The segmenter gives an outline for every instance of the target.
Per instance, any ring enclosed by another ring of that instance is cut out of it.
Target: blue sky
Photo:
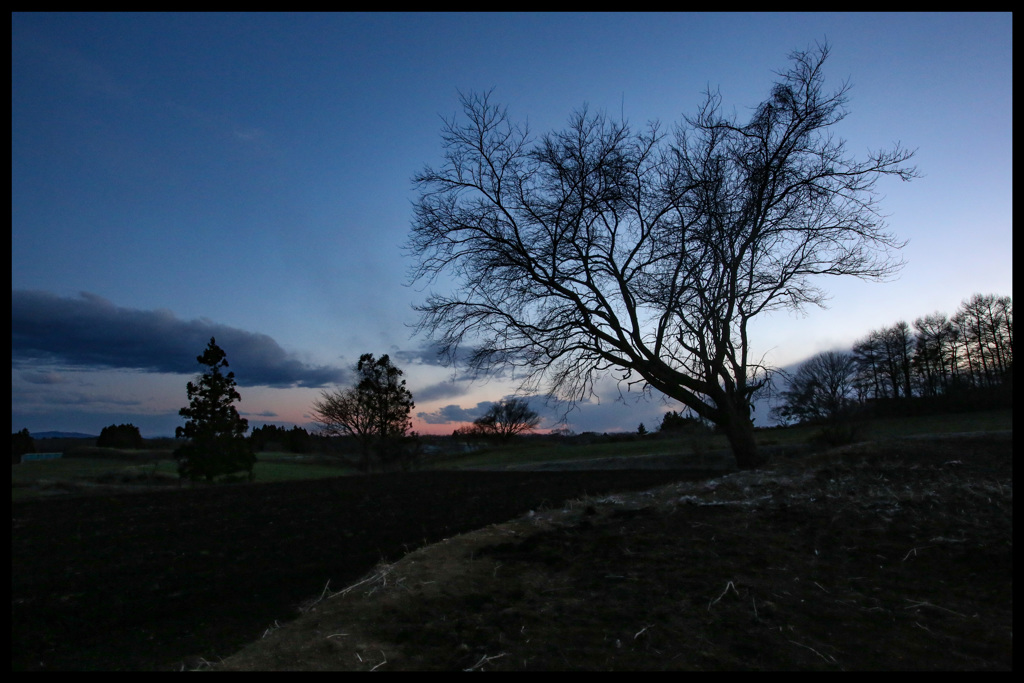
[[[400,249],[410,229],[415,172],[441,161],[441,119],[457,113],[459,92],[487,91],[536,132],[560,127],[584,103],[640,126],[655,118],[669,126],[694,111],[707,87],[717,88],[741,120],[766,94],[790,52],[828,40],[827,88],[851,81],[849,116],[835,129],[855,156],[899,142],[914,150],[921,179],[880,183],[890,230],[908,241],[899,279],[882,284],[832,278],[821,283],[832,295],[827,308],[772,316],[753,325],[754,350],[778,366],[788,366],[824,349],[843,348],[877,328],[940,310],[950,315],[973,292],[1012,295],[1012,16],[1002,14],[454,14],[14,14],[12,18],[12,430],[97,432],[110,423],[133,422],[147,436],[173,434],[198,353],[216,335],[240,383],[241,411],[252,424],[309,425],[311,405],[323,389],[346,384],[360,353],[389,354],[406,373],[420,431],[447,433],[516,388],[507,380],[476,381],[437,364],[425,339],[411,335],[423,291],[407,285],[411,262]],[[568,415],[575,431],[631,430],[680,405],[625,397],[609,381],[597,400]]]

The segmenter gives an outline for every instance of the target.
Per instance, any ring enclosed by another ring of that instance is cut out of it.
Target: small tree
[[[12,463],[20,463],[22,455],[36,452],[36,447],[28,429],[25,428],[19,432],[12,434]]]
[[[240,416],[233,403],[241,399],[235,387],[234,372],[222,374],[221,369],[228,367],[226,353],[211,339],[207,348],[196,360],[209,368],[199,379],[199,384],[187,383],[187,392],[190,404],[179,411],[179,415],[188,419],[185,426],[176,428],[176,437],[190,439],[189,443],[177,449],[175,455],[179,462],[178,472],[182,478],[212,480],[218,476],[246,470],[251,480],[256,457],[245,434],[248,428],[248,421]]]
[[[132,424],[112,425],[102,428],[96,444],[99,447],[104,447],[124,449],[141,449],[144,445],[144,441],[138,428]]]
[[[860,436],[864,426],[863,416],[855,399],[857,372],[857,361],[852,353],[829,351],[813,356],[801,366],[791,381],[789,388],[781,394],[785,403],[772,410],[785,425],[793,421],[821,424],[822,428],[814,440],[824,445],[835,446],[853,442]]]
[[[481,439],[487,436],[487,433],[485,432],[474,423],[473,425],[457,428],[452,433],[451,437],[455,440],[470,440]]]
[[[666,433],[674,433],[706,431],[707,428],[703,421],[698,418],[690,416],[684,416],[676,411],[669,411],[663,415],[662,422],[659,428],[659,432]]]
[[[475,428],[485,434],[493,435],[503,441],[507,441],[518,434],[534,429],[540,422],[540,416],[529,407],[527,400],[519,398],[507,398],[492,405],[485,415],[474,421]]]
[[[382,465],[402,458],[404,453],[403,442],[411,427],[410,414],[415,405],[411,394],[405,386],[405,380],[401,379],[403,372],[392,364],[387,354],[376,360],[372,354],[362,354],[357,365],[358,382],[353,388],[325,392],[313,405],[313,415],[323,434],[330,436],[354,436],[362,445],[362,456],[358,466],[363,471],[370,471],[373,454]]]
[[[853,401],[856,362],[852,353],[828,351],[816,355],[803,363],[794,376],[788,389],[782,393],[783,404],[775,409],[777,416],[785,420],[808,421],[821,421],[840,417]]]

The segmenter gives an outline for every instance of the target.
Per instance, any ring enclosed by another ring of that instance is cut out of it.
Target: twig
[[[732,581],[729,581],[726,586],[722,593],[716,599],[709,603],[708,608],[708,612],[712,606],[717,603],[728,591],[731,588],[735,594],[739,597],[739,594],[734,585]]]
[[[212,663],[201,657],[190,657],[183,661],[181,665],[180,671],[197,671],[206,668],[212,667]]]
[[[340,595],[344,595],[362,585],[386,576],[390,568],[386,568],[378,572],[377,572],[362,580],[345,588],[340,591],[334,593],[328,597],[332,598]]]
[[[948,612],[963,618],[968,618],[967,616],[958,612],[924,601],[917,601],[906,599],[905,600],[912,603],[914,603],[903,608],[906,609],[912,609],[918,607],[930,607]]]
[[[803,644],[790,640],[790,642],[813,652],[827,662],[836,663],[836,661],[833,657],[829,656],[823,655],[815,649]]]
[[[476,664],[469,668],[463,671],[471,671],[475,670],[490,661],[496,659],[506,656],[507,653],[500,653],[499,655],[491,656],[484,655]]]
[[[381,666],[387,663],[387,661],[385,653],[381,650],[381,653],[383,658],[382,662],[379,663],[370,669],[371,672],[374,671]]]
[[[328,580],[320,596],[317,598],[301,605],[298,608],[301,613],[305,613],[310,611],[319,603],[324,600],[325,594],[329,598],[335,595],[328,595],[330,579]]]
[[[923,546],[921,547],[916,547],[911,549],[904,557],[902,561],[906,561],[912,554],[916,557],[917,555],[917,551],[921,549],[926,549],[932,546]]]

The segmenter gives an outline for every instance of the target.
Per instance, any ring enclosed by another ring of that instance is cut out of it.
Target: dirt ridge
[[[458,536],[418,550],[391,564],[381,564],[347,589],[325,593],[302,617],[216,664],[200,663],[218,670],[656,670],[660,669],[1007,670],[1012,669],[1012,432],[889,440],[855,445],[756,471],[726,472],[702,481],[679,482],[640,492],[591,497]]]

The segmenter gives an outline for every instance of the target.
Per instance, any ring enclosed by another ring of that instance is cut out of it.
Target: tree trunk
[[[732,411],[727,411],[732,413],[720,426],[727,436],[739,469],[754,469],[764,464],[766,460],[760,452],[754,436],[753,424],[748,415],[739,415]]]

